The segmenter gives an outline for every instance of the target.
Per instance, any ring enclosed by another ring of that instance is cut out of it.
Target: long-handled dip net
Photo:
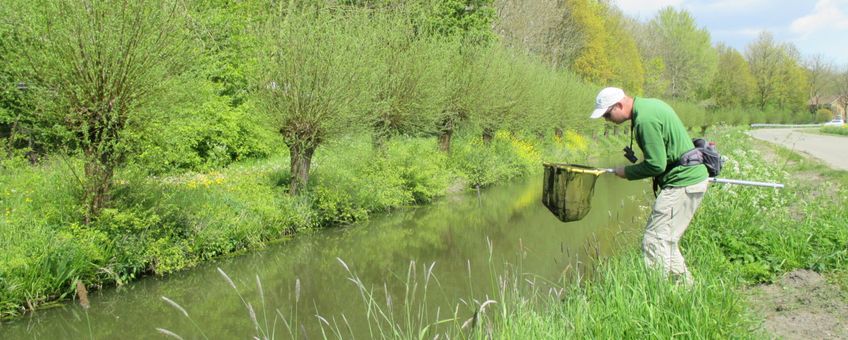
[[[569,222],[580,220],[587,215],[591,207],[591,199],[593,195],[596,180],[601,174],[614,172],[614,169],[595,168],[581,165],[558,163],[544,163],[545,170],[542,202],[560,221]],[[709,181],[715,183],[777,188],[783,188],[784,184],[719,178],[710,177]]]
[[[595,184],[597,177],[606,172],[610,173],[611,169],[599,169],[581,165],[558,163],[544,163],[545,171],[542,202],[549,210],[563,222],[568,222],[580,220],[589,212]]]

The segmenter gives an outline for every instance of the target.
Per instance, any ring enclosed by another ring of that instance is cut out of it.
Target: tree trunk
[[[494,136],[494,132],[492,129],[488,128],[484,128],[482,134],[482,138],[485,145],[490,145],[492,141]]]
[[[381,156],[385,156],[387,149],[387,142],[390,137],[386,134],[381,132],[375,131],[372,135],[372,148],[377,154]]]
[[[447,118],[443,123],[443,127],[439,135],[439,147],[440,151],[447,153],[450,151],[450,147],[453,130],[453,121]]]
[[[303,146],[296,143],[290,146],[290,154],[291,159],[290,164],[291,170],[290,195],[297,195],[307,188],[307,186],[309,175],[309,171],[311,164],[311,160],[315,150],[315,146]]]
[[[85,224],[90,224],[91,221],[99,215],[103,208],[105,208],[109,200],[109,193],[111,188],[113,173],[113,168],[101,159],[107,156],[99,157],[93,157],[90,153],[88,159],[85,165],[85,185],[84,200],[86,207]]]

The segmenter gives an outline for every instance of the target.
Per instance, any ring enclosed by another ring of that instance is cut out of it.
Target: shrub
[[[815,122],[819,122],[820,123],[829,121],[833,119],[834,115],[832,111],[826,108],[819,108],[815,113]]]

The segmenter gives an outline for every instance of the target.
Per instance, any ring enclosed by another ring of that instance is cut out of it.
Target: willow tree
[[[447,92],[447,97],[440,114],[437,126],[440,151],[449,152],[452,137],[456,127],[469,116],[468,108],[473,107],[478,99],[474,94],[480,84],[479,79],[480,75],[472,71],[483,57],[479,52],[489,47],[496,37],[492,27],[497,14],[492,0],[430,0],[429,9],[423,13],[420,25],[423,32],[444,40],[453,50],[443,56],[448,66],[440,82]]]
[[[525,60],[519,60],[515,54],[509,49],[498,46],[489,49],[483,54],[487,57],[479,59],[475,66],[474,71],[477,77],[474,82],[478,82],[477,92],[471,94],[479,98],[474,105],[467,108],[471,121],[482,129],[482,138],[487,144],[491,141],[496,130],[515,123],[515,110],[518,103],[526,94],[528,87],[522,80],[524,73]]]
[[[169,81],[177,76],[191,56],[185,26],[185,4],[179,0],[9,0],[4,5],[11,9],[11,20],[22,37],[22,43],[16,52],[25,62],[20,75],[38,100],[37,108],[44,114],[55,115],[65,130],[74,136],[85,159],[83,185],[86,224],[107,206],[115,168],[123,164],[126,149],[123,138],[130,125],[144,122],[145,106],[155,101],[165,91]]]
[[[308,6],[301,8],[291,7],[279,9],[270,15],[262,31],[262,46],[257,64],[255,86],[259,107],[269,115],[290,151],[291,180],[289,190],[292,195],[301,193],[307,186],[312,159],[317,148],[329,140],[360,129],[368,123],[364,117],[365,106],[370,100],[366,87],[373,73],[365,68],[368,57],[369,28],[362,9],[351,7],[315,7]]]
[[[372,140],[376,149],[383,150],[387,140],[396,135],[413,135],[434,133],[447,97],[446,87],[441,83],[447,69],[451,45],[431,36],[416,33],[416,26],[407,18],[411,15],[410,10],[401,7],[381,14],[372,14],[370,21],[376,31],[381,32],[374,46],[374,58],[371,59],[374,79],[368,90],[373,93],[373,101],[368,107],[369,117],[372,127]]]

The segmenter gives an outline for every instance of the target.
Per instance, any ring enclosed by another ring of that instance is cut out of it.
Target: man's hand
[[[624,167],[617,167],[613,170],[615,170],[615,175],[621,178],[626,178],[625,174]]]

